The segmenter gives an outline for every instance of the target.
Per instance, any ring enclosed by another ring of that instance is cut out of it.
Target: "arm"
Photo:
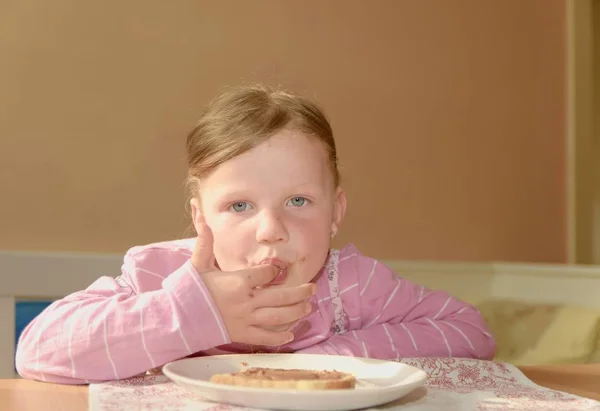
[[[182,266],[163,280],[157,274],[153,274],[154,290],[136,294],[134,258],[127,254],[121,278],[102,277],[85,290],[75,293],[55,302],[26,327],[19,340],[16,356],[16,364],[19,374],[26,378],[58,383],[77,384],[128,378],[169,362],[209,348],[230,342],[225,328],[208,292],[190,261],[185,262]]]
[[[404,357],[454,357],[492,359],[495,351],[495,343],[481,315],[476,308],[458,300],[444,292],[428,290],[399,277],[390,269],[374,260],[357,255],[354,267],[344,265],[349,271],[358,270],[358,285],[351,297],[344,295],[344,305],[360,312],[360,319],[346,333],[334,336],[323,342],[299,351],[305,353],[337,354],[385,359],[398,359]],[[343,277],[352,273],[342,271],[343,267],[339,270]]]

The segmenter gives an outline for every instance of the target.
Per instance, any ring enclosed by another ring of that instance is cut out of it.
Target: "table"
[[[0,383],[0,409],[4,411],[18,411],[41,410],[46,409],[56,411],[76,411],[88,409],[88,391],[87,386],[72,386],[51,384],[19,379],[2,379]],[[587,364],[583,365],[564,365],[530,366],[518,367],[526,376],[537,384],[546,387],[593,399],[600,400],[600,364]]]
[[[56,411],[76,411],[88,409],[88,390],[87,386],[72,386],[52,384],[20,379],[0,379],[0,410],[7,411],[51,410]]]
[[[527,377],[538,385],[560,391],[566,392],[583,397],[590,398],[600,401],[600,363],[594,364],[549,365],[545,366],[521,366],[519,368]]]

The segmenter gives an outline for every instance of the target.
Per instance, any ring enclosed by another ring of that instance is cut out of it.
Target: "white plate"
[[[287,410],[309,410],[313,411],[330,410],[348,410],[371,407],[389,402],[404,396],[425,383],[427,376],[424,371],[402,363],[364,358],[343,356],[297,354],[234,354],[184,359],[166,364],[163,368],[164,374],[176,383],[201,395],[205,400],[255,408]],[[310,391],[239,387],[216,384],[209,381],[213,374],[238,372],[247,367],[294,368],[316,370],[335,370],[354,374],[358,381],[356,389],[325,390]]]

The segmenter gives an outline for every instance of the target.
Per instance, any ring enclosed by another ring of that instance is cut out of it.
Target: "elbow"
[[[496,353],[496,344],[492,336],[487,333],[480,333],[476,331],[467,336],[468,340],[467,344],[463,343],[465,341],[464,337],[461,342],[454,346],[457,349],[450,355],[461,358],[467,358],[483,360],[493,360]]]
[[[482,317],[478,317],[478,321],[475,322],[472,333],[476,338],[477,342],[475,352],[475,358],[485,360],[493,360],[496,354],[497,346],[495,339],[493,335]]]
[[[25,379],[43,381],[45,380],[41,372],[42,365],[39,360],[39,354],[40,342],[45,339],[44,333],[39,329],[42,325],[40,319],[44,314],[42,313],[26,325],[20,335],[15,349],[14,362],[15,369],[19,376]]]
[[[37,356],[36,343],[32,338],[27,338],[27,335],[22,335],[18,342],[14,359],[15,361],[15,367],[17,372],[22,378],[31,380],[42,381],[47,381],[46,375],[41,372],[42,366],[38,360]]]
[[[36,369],[35,353],[33,349],[31,349],[31,345],[21,339],[20,339],[17,345],[14,360],[15,358],[15,367],[17,372],[21,377],[25,379],[36,380],[41,380],[40,374]]]
[[[493,335],[491,331],[485,321],[483,317],[479,313],[479,327],[476,327],[481,334],[480,338],[479,359],[488,360],[493,360],[496,354],[497,348],[497,344]]]
[[[16,348],[14,358],[16,371],[24,379],[43,381],[45,380],[44,375],[40,372],[42,365],[39,360],[39,348],[40,341],[44,340],[44,335],[38,331],[39,323],[39,318],[36,318],[27,325],[19,337]]]
[[[496,350],[497,348],[496,343],[492,335],[488,333],[486,333],[482,342],[480,348],[476,354],[478,359],[487,360],[493,360],[496,354]]]
[[[61,384],[86,384],[86,381],[73,378],[68,374],[68,368],[61,360],[50,363],[38,360],[35,349],[30,349],[19,344],[15,356],[15,367],[18,375],[25,379],[50,383]]]
[[[463,313],[460,318],[454,318],[454,328],[461,330],[461,339],[467,342],[468,347],[463,346],[466,350],[470,358],[485,360],[493,360],[496,354],[497,347],[495,339],[481,314],[476,310],[472,310],[471,312]]]
[[[43,344],[39,345],[44,339],[43,334],[39,339],[32,337],[38,333],[24,332],[19,339],[16,349],[15,356],[15,367],[18,375],[25,379],[45,382],[62,384],[67,383],[80,383],[67,374],[70,367],[66,367],[68,360],[65,356],[60,354],[67,350],[53,350],[51,356],[46,355],[42,355],[46,350]]]

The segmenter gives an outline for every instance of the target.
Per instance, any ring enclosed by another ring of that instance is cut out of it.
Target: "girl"
[[[443,292],[429,290],[403,279],[382,264],[349,245],[340,250],[330,249],[330,241],[342,223],[346,208],[346,197],[340,185],[335,144],[330,124],[317,106],[301,97],[263,87],[254,86],[229,90],[211,103],[187,138],[191,214],[198,237],[134,247],[126,253],[120,277],[101,277],[88,288],[53,303],[26,328],[20,337],[16,358],[17,370],[23,377],[51,382],[79,384],[131,377],[185,356],[242,352],[275,351],[360,356],[391,360],[403,357],[449,356],[492,359],[496,346],[478,310]]]

